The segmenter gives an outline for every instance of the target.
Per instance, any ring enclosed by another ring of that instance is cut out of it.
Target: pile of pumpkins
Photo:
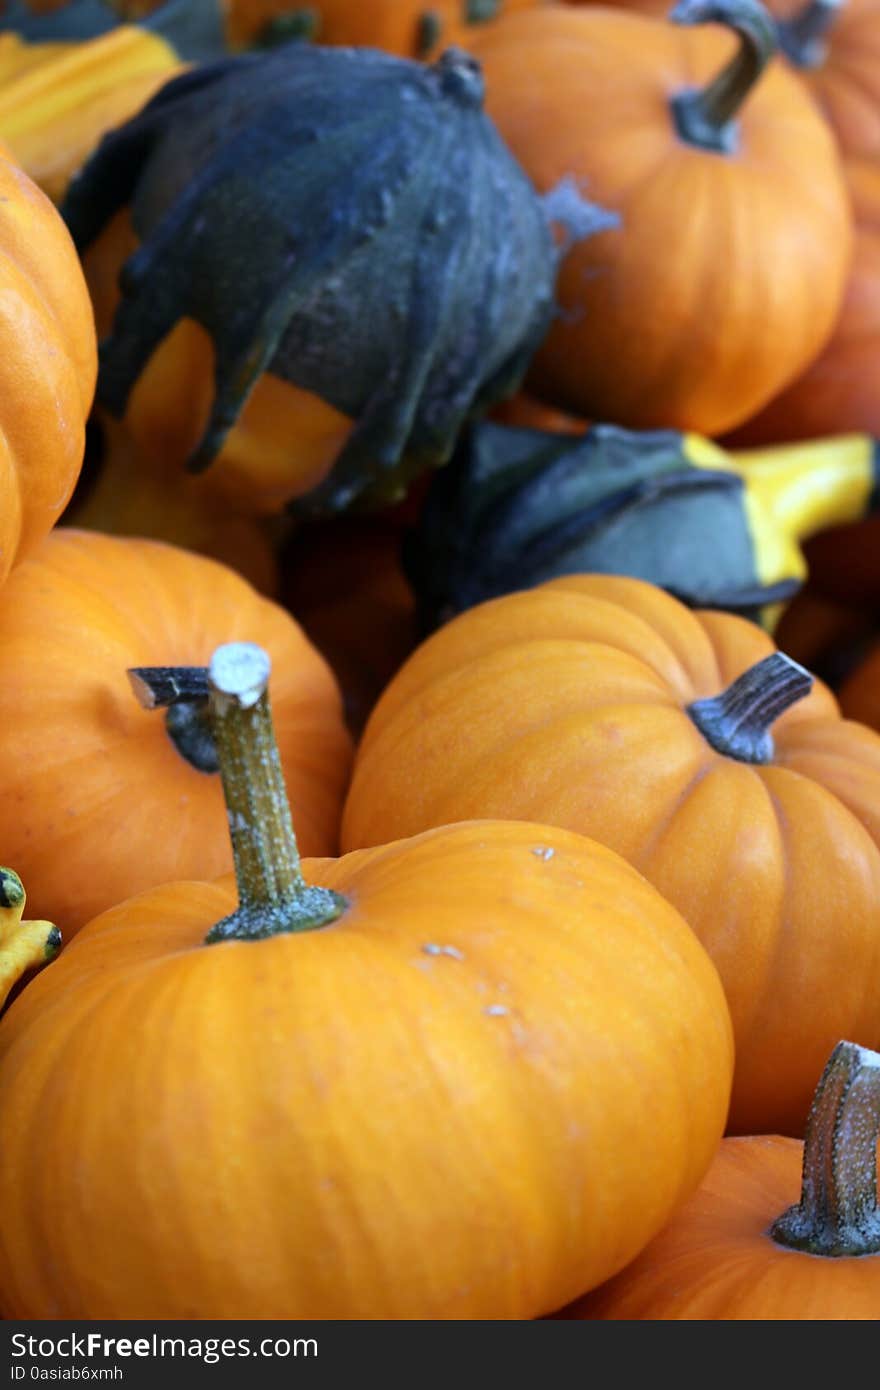
[[[678,5],[394,0],[124,0],[8,1],[0,11],[0,862],[0,1206],[0,1315],[27,1319],[877,1319],[880,1315],[880,673],[877,508],[880,495],[880,2],[680,0]]]

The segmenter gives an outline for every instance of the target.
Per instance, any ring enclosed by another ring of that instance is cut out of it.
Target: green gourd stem
[[[308,884],[304,881],[275,737],[268,695],[270,661],[264,650],[250,643],[230,643],[216,650],[209,668],[178,668],[170,677],[167,668],[141,668],[129,673],[138,699],[159,708],[156,690],[163,690],[173,704],[175,688],[186,701],[203,682],[207,690],[207,705],[226,804],[239,898],[238,909],[213,927],[205,939],[208,944],[230,940],[255,940],[279,934],[315,929],[335,921],[347,907],[346,899],[333,891]]]
[[[741,40],[737,52],[713,80],[703,88],[681,92],[672,99],[671,106],[678,133],[687,143],[719,153],[733,153],[737,146],[736,118],[745,100],[777,49],[776,26],[766,9],[756,0],[680,0],[669,16],[670,21],[687,26],[715,22],[733,29]]]
[[[777,36],[780,49],[789,61],[798,68],[807,70],[820,67],[825,61],[828,49],[826,36],[835,23],[845,0],[808,0],[801,11],[790,18],[777,20]]]
[[[808,1117],[804,1147],[801,1201],[776,1220],[769,1233],[778,1245],[819,1256],[844,1257],[880,1254],[880,1210],[877,1203],[877,1145],[880,1134],[880,1054],[849,1042],[840,1042],[834,1050],[821,1079]]]
[[[811,674],[784,653],[775,652],[744,673],[719,695],[694,702],[687,707],[687,713],[716,752],[746,763],[761,764],[770,762],[775,754],[770,727],[787,709],[810,693],[813,683]]]

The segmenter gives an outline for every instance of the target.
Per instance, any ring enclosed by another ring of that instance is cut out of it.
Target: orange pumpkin
[[[880,1131],[880,1054],[842,1042],[835,1050],[819,1085],[804,1144],[777,1136],[726,1139],[700,1188],[650,1246],[618,1277],[560,1315],[565,1318],[679,1320],[877,1320],[880,1310],[880,1210],[877,1204],[877,1142]],[[796,1203],[801,1169],[803,1173],[800,1203]]]
[[[766,6],[777,22],[782,56],[806,83],[832,127],[845,155],[872,158],[880,153],[880,4],[877,0],[766,0]],[[669,12],[668,0],[604,0],[608,4],[663,18]],[[566,0],[580,5],[586,0]]]
[[[97,369],[95,333],[88,293],[70,237],[54,207],[0,146],[0,438],[0,584],[15,563],[35,548],[59,518],[74,488],[83,460],[85,421],[91,405]]]
[[[97,919],[13,1005],[0,1027],[0,1127],[5,1135],[0,1191],[0,1304],[6,1316],[108,1318],[530,1319],[623,1266],[700,1180],[723,1128],[732,1062],[729,1020],[715,970],[677,913],[617,856],[570,833],[522,823],[454,826],[342,860],[300,864],[272,739],[263,653],[246,643],[217,652],[208,679],[209,715],[220,757],[235,851],[239,904],[231,884],[175,883],[119,906]]]
[[[736,433],[733,443],[741,444],[787,441],[858,430],[880,436],[880,393],[876,390],[880,372],[880,166],[872,161],[851,161],[845,166],[856,222],[855,252],[842,309],[829,342],[814,362],[788,387]]]
[[[566,410],[634,428],[671,427],[714,435],[745,420],[798,375],[828,339],[840,307],[851,254],[851,213],[834,139],[799,79],[774,63],[751,89],[774,47],[773,25],[750,0],[692,0],[675,11],[684,24],[724,18],[739,36],[731,58],[731,36],[714,28],[691,28],[594,6],[527,12],[500,21],[474,46],[487,80],[487,110],[539,189],[546,192],[567,177],[586,190],[591,200],[621,217],[622,226],[575,245],[563,260],[557,289],[561,310],[532,366],[529,389]]]
[[[232,46],[241,47],[252,43],[276,25],[279,35],[311,37],[323,44],[371,46],[406,57],[427,58],[453,43],[467,48],[474,35],[502,14],[546,4],[549,0],[367,0],[319,0],[309,5],[299,5],[296,0],[230,0],[227,28]]]
[[[254,631],[278,660],[276,703],[284,768],[297,800],[298,831],[310,852],[334,853],[350,755],[338,691],[330,672],[288,614],[260,596],[238,575],[216,563],[163,544],[61,529],[51,535],[37,554],[16,569],[0,597],[0,639],[7,667],[0,691],[0,759],[4,766],[0,816],[0,843],[27,883],[37,915],[56,921],[67,938],[91,917],[125,897],[173,878],[210,877],[229,871],[229,851],[223,840],[224,810],[219,778],[199,767],[212,765],[197,716],[166,727],[134,706],[125,673],[126,667],[207,658],[220,639]]]
[[[343,850],[379,843],[455,820],[486,816],[540,820],[585,833],[623,854],[683,913],[717,964],[730,1004],[738,1050],[730,1126],[737,1132],[801,1132],[816,1076],[835,1041],[845,1035],[873,1047],[880,1039],[880,736],[840,720],[831,692],[818,685],[804,699],[810,677],[774,652],[770,637],[748,621],[724,613],[692,612],[661,590],[634,579],[594,575],[565,578],[473,608],[434,635],[405,664],[374,709],[359,749],[342,825]]]

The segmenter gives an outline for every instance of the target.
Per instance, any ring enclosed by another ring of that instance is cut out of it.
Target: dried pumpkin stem
[[[687,26],[709,23],[719,23],[733,29],[740,39],[739,51],[705,88],[681,92],[672,99],[671,106],[678,133],[688,143],[720,153],[734,153],[737,143],[736,118],[745,100],[777,49],[776,27],[767,10],[756,0],[680,0],[669,16],[670,21]]]
[[[844,0],[809,0],[800,12],[789,18],[776,20],[778,42],[781,50],[792,64],[802,69],[813,69],[821,66],[827,55],[826,35],[833,26],[844,4]]]
[[[158,667],[154,668],[131,668],[127,674],[140,705],[149,710],[166,708],[166,730],[177,751],[197,771],[213,775],[220,770],[208,704],[209,688],[207,668],[179,667]]]
[[[770,763],[774,754],[771,726],[787,709],[810,693],[813,683],[811,674],[784,653],[775,652],[749,669],[719,695],[694,702],[686,708],[690,718],[715,750],[739,761],[755,764]]]
[[[808,1118],[805,1138],[801,1200],[774,1223],[769,1234],[780,1245],[820,1256],[845,1257],[880,1254],[880,1210],[877,1203],[877,1146],[880,1135],[880,1054],[849,1042],[838,1043],[821,1078]]]
[[[337,919],[346,907],[346,899],[331,890],[307,884],[303,877],[273,726],[268,694],[270,661],[265,651],[251,643],[232,643],[217,649],[209,668],[139,668],[128,673],[137,697],[150,708],[187,706],[196,690],[205,690],[207,702],[205,707],[225,795],[239,897],[238,909],[213,927],[205,939],[209,943],[233,939],[252,940],[278,934],[314,929]]]
[[[269,658],[261,648],[249,643],[232,643],[216,650],[209,669],[210,707],[227,809],[239,896],[239,909],[213,927],[206,938],[208,943],[233,939],[245,940],[320,927],[338,918],[346,906],[345,899],[331,890],[308,885],[303,878],[275,736],[268,696]]]

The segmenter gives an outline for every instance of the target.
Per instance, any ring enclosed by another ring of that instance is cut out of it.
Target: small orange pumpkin
[[[862,431],[880,437],[880,394],[876,388],[880,373],[880,166],[875,161],[850,161],[846,166],[847,181],[852,196],[856,230],[855,252],[843,304],[830,340],[820,354],[793,383],[737,432],[732,443],[743,445],[811,438],[846,431]]]
[[[748,418],[803,370],[828,339],[842,300],[851,252],[851,214],[834,138],[799,79],[776,63],[761,74],[776,42],[769,16],[749,0],[684,0],[674,14],[690,28],[599,6],[529,11],[501,20],[474,45],[487,81],[487,110],[539,189],[545,192],[567,177],[585,189],[591,200],[621,217],[621,226],[572,247],[563,261],[557,288],[561,311],[536,357],[528,379],[532,392],[575,414],[637,428],[673,427],[714,436]],[[738,49],[731,58],[731,35],[702,25],[722,20],[738,34]]]
[[[872,158],[880,153],[880,5],[877,0],[780,0],[765,0],[767,8],[777,22],[782,58],[790,64],[807,85],[833,129],[845,155]],[[669,12],[668,0],[603,0],[607,4],[662,18]],[[572,4],[583,4],[586,0],[566,0]]]
[[[562,579],[473,608],[433,635],[404,665],[375,708],[361,741],[343,820],[344,851],[477,816],[535,819],[586,833],[625,856],[682,912],[712,956],[724,983],[735,1029],[737,1060],[730,1124],[735,1132],[801,1133],[816,1078],[835,1040],[847,1035],[870,1047],[880,1042],[880,739],[861,725],[841,721],[833,696],[799,668],[776,654],[769,636],[750,622],[721,612],[693,612],[656,587],[628,578],[590,574]]]
[[[220,758],[236,861],[239,902],[231,884],[175,883],[117,907],[93,922],[17,1000],[0,1025],[0,1128],[5,1136],[0,1192],[0,1308],[10,1317],[153,1318],[525,1319],[545,1313],[630,1260],[705,1173],[724,1123],[732,1063],[730,1025],[716,971],[678,914],[619,858],[571,833],[526,824],[457,825],[347,859],[300,864],[271,733],[264,654],[246,643],[216,652],[208,681],[209,716]],[[156,672],[141,672],[142,687],[154,692]],[[170,673],[176,685],[200,673]]]
[[[127,667],[206,659],[219,640],[249,631],[258,635],[277,660],[276,709],[285,773],[297,799],[298,832],[311,852],[334,853],[351,752],[338,690],[329,669],[286,612],[258,595],[241,577],[215,562],[157,542],[121,539],[63,528],[48,538],[39,552],[14,570],[0,600],[0,639],[6,667],[0,690],[0,761],[4,766],[0,816],[0,844],[27,883],[37,913],[58,923],[66,939],[91,917],[125,897],[173,878],[210,878],[229,870],[222,793],[210,746],[205,747],[202,722],[195,709],[165,726],[135,707],[125,673]]]
[[[877,1204],[877,1143],[880,1132],[880,1054],[842,1042],[835,1050],[822,1077],[810,1115],[805,1144],[777,1136],[725,1139],[702,1185],[655,1241],[618,1277],[558,1316],[565,1318],[617,1320],[876,1320],[880,1314],[880,1211]],[[801,1169],[803,1173],[800,1203],[789,1207],[796,1197]]]
[[[89,296],[71,239],[55,208],[0,145],[0,436],[0,584],[15,563],[33,550],[57,521],[73,490],[82,464],[86,421],[92,401],[97,368],[95,332]]]

